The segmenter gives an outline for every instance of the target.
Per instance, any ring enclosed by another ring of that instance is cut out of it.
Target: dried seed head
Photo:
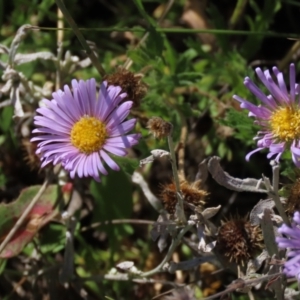
[[[135,107],[138,107],[140,105],[141,99],[145,96],[147,92],[147,88],[146,84],[141,81],[141,76],[140,76],[120,67],[115,73],[107,75],[103,78],[108,82],[108,85],[112,85],[119,86],[122,88],[122,92],[126,92],[127,93],[127,97],[126,99],[133,101]]]
[[[289,188],[289,195],[287,200],[286,209],[287,213],[291,216],[293,215],[295,211],[299,211],[300,209],[300,178],[297,178],[294,184]]]
[[[170,135],[173,127],[171,123],[167,122],[162,119],[158,117],[153,117],[148,121],[147,126],[147,127],[154,137],[159,139],[164,138]]]
[[[180,184],[180,188],[185,202],[191,204],[192,204],[201,209],[203,209],[203,205],[205,204],[204,200],[207,195],[206,191],[200,189],[201,181],[197,181],[191,184],[183,180]],[[160,195],[160,199],[161,199],[165,209],[172,215],[175,215],[177,201],[176,188],[174,182],[168,184],[162,185]],[[184,206],[185,211],[189,211],[189,206],[185,203]]]
[[[223,223],[219,229],[217,240],[217,245],[221,251],[220,252],[232,262],[243,265],[246,261],[254,256],[256,251],[262,248],[262,241],[263,239],[261,229],[257,226],[253,226],[250,222],[240,218],[238,219],[232,219],[227,221]]]

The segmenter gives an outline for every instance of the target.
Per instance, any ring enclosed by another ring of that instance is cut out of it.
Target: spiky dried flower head
[[[164,138],[170,135],[173,127],[171,123],[167,122],[162,119],[158,117],[153,117],[148,121],[147,126],[147,127],[154,137],[159,139]]]
[[[223,222],[218,232],[217,241],[217,245],[221,251],[220,252],[227,258],[232,262],[243,265],[248,259],[253,258],[255,254],[258,250],[262,248],[262,243],[263,239],[261,230],[258,226],[254,226],[248,221],[244,218],[236,218]]]
[[[300,178],[297,178],[295,182],[288,188],[289,192],[286,205],[286,211],[288,214],[288,215],[292,216],[295,211],[300,211]]]
[[[180,188],[183,196],[184,202],[184,207],[185,211],[189,210],[188,204],[193,204],[198,208],[203,209],[205,202],[205,197],[207,196],[207,192],[201,189],[200,190],[201,182],[200,180],[191,184],[186,181],[182,181],[180,184]],[[171,215],[175,215],[177,200],[176,187],[174,182],[170,182],[172,183],[162,185],[159,197],[162,201],[164,207]]]
[[[119,67],[115,73],[107,75],[103,78],[108,82],[108,85],[116,85],[121,87],[123,92],[127,93],[127,99],[133,101],[134,105],[134,107],[138,107],[140,105],[141,99],[145,96],[147,92],[147,88],[146,84],[141,81],[141,76],[137,74],[135,74],[121,67]]]

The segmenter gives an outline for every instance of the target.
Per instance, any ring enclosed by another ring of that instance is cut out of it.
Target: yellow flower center
[[[272,114],[270,120],[269,120],[271,128],[272,133],[282,142],[289,142],[295,139],[300,139],[300,109],[296,109],[292,107],[281,107]]]
[[[73,146],[74,146],[82,152],[86,154],[90,154],[99,150],[104,144],[107,137],[107,133],[105,124],[99,120],[94,117],[83,116],[79,121],[75,123],[71,131],[71,142]]]

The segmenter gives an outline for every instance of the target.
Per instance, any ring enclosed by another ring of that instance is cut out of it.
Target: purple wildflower
[[[260,68],[256,68],[256,73],[270,93],[267,97],[252,81],[249,77],[245,77],[244,84],[262,103],[262,105],[257,106],[234,94],[233,98],[240,102],[240,107],[249,110],[249,116],[257,118],[255,123],[261,126],[262,130],[258,132],[255,138],[257,141],[257,148],[246,155],[247,161],[252,154],[265,148],[269,148],[268,159],[276,155],[275,159],[278,163],[282,154],[286,148],[290,148],[294,164],[300,168],[300,109],[298,96],[299,94],[299,85],[295,83],[295,64],[290,64],[290,73],[289,92],[282,74],[277,67],[273,67],[273,71],[276,81],[273,80],[269,70],[263,72]]]
[[[280,248],[284,249],[288,248],[288,255],[287,253],[288,259],[284,265],[284,273],[289,277],[297,277],[298,281],[300,281],[300,224],[300,213],[295,211],[293,218],[294,223],[290,227],[284,224],[278,229],[279,233],[283,234],[287,237],[276,237],[276,241],[279,247]]]
[[[108,86],[106,82],[102,82],[99,92],[97,92],[95,78],[85,81],[72,80],[73,93],[66,84],[63,90],[59,90],[53,93],[53,99],[50,101],[43,98],[44,107],[37,109],[39,115],[35,117],[34,124],[39,127],[33,130],[33,133],[41,134],[30,141],[38,141],[38,147],[37,154],[41,154],[42,168],[51,162],[55,164],[61,163],[64,168],[70,172],[70,176],[74,178],[76,174],[80,177],[86,177],[91,176],[96,180],[100,181],[99,172],[107,176],[107,171],[104,167],[103,162],[115,171],[119,170],[119,166],[115,162],[107,153],[109,153],[119,156],[126,156],[126,148],[129,148],[138,143],[140,136],[139,134],[126,134],[135,127],[136,119],[125,120],[129,113],[133,103],[132,101],[128,101],[122,102],[126,96],[126,93],[121,93],[121,87],[117,86]]]

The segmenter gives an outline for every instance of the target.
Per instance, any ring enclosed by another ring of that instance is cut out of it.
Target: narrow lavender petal
[[[136,119],[130,119],[120,124],[115,126],[111,126],[111,127],[107,129],[108,131],[109,136],[112,137],[118,136],[124,134],[125,134],[133,129],[136,123]]]
[[[121,93],[123,94],[119,94],[114,100],[114,107],[118,106],[127,96],[127,93]],[[126,101],[133,101],[129,99],[129,100]]]
[[[99,179],[100,181],[99,175],[99,171],[97,167],[97,160],[101,161],[100,160],[100,157],[98,153],[96,152],[91,154],[91,167],[93,171],[93,175],[94,179],[95,177]]]
[[[273,67],[273,71],[277,78],[278,84],[280,88],[285,95],[288,95],[288,93],[287,89],[283,75],[283,73],[279,71],[277,67]]]
[[[111,99],[109,99],[107,92],[107,83],[106,81],[101,84],[96,105],[96,115],[100,120],[104,120],[104,115],[111,103]]]
[[[241,108],[249,110],[253,115],[257,117],[263,119],[268,119],[271,112],[266,108],[259,107],[238,96],[234,94],[233,98],[241,103],[240,106]]]
[[[64,94],[62,97],[63,101],[59,104],[62,109],[68,113],[74,123],[75,122],[80,118],[80,110],[79,110],[76,102],[74,99],[74,97],[68,85],[65,85],[64,88]]]
[[[70,171],[75,170],[76,173],[76,167],[78,162],[84,154],[80,153],[77,153],[77,155],[71,155],[67,157],[66,161],[64,161],[63,166],[66,170]]]
[[[68,123],[71,127],[74,122],[73,117],[68,113],[69,109],[66,110],[63,106],[61,108],[61,105],[56,105],[54,101],[50,101],[48,108],[52,110],[52,112],[53,112],[57,115],[63,120]],[[38,109],[37,111],[39,112]],[[47,115],[48,117],[48,114]]]
[[[104,144],[103,149],[115,155],[120,156],[125,156],[127,153],[127,151],[121,148],[120,148],[113,146],[105,145]]]
[[[296,211],[294,214],[293,219],[293,221],[299,225],[300,225],[300,212]]]
[[[88,80],[86,84],[88,96],[90,102],[91,114],[92,115],[96,114],[95,113],[96,101],[96,82],[94,78]]]
[[[294,142],[291,146],[291,149],[292,153],[298,156],[300,156],[300,148],[299,147],[294,145]]]
[[[246,77],[244,81],[244,85],[259,99],[266,105],[274,109],[276,108],[276,103],[267,97],[253,82],[249,77]]]
[[[277,144],[273,143],[274,144],[271,144],[269,148],[271,152],[276,153],[280,153],[284,151],[285,149],[285,143],[281,143]]]
[[[97,167],[99,170],[103,175],[107,175],[108,173],[106,169],[104,167],[101,160],[101,154],[99,150],[99,153],[97,153],[99,157],[96,159]],[[95,156],[92,157],[95,158]]]
[[[248,161],[249,161],[251,156],[255,153],[260,151],[265,148],[258,148],[248,153],[245,158],[247,162]]]
[[[103,159],[108,166],[112,169],[119,172],[120,168],[109,156],[105,151],[101,150],[100,149],[100,154]]]
[[[298,156],[293,153],[292,154],[292,159],[296,167],[300,167],[300,157]]]
[[[40,127],[35,129],[31,132],[34,133],[45,134],[49,134],[49,136],[54,136],[69,137],[69,131],[68,133],[64,133],[53,129],[52,128]]]
[[[57,131],[60,131],[64,133],[68,133],[70,132],[70,128],[67,127],[62,125],[57,122],[55,122],[52,120],[47,119],[46,117],[42,117],[38,118],[40,116],[36,116],[34,122],[34,124],[40,126],[45,127],[52,128]]]
[[[113,146],[118,147],[124,148],[128,148],[124,142],[123,136],[117,136],[119,137],[115,137],[109,138],[107,139],[105,145]],[[140,136],[139,134],[131,134],[126,136],[126,141],[129,143],[130,147],[136,144],[137,144],[138,140],[139,140]]]
[[[278,103],[282,104],[284,103],[289,104],[290,101],[289,96],[289,95],[284,93],[278,86],[274,81],[269,71],[270,70],[266,70],[265,72],[266,76],[267,79],[270,84],[269,85],[269,86],[271,93],[275,98],[278,102]]]
[[[115,127],[117,123],[118,125],[122,122],[123,122],[125,118],[129,115],[131,107],[132,107],[133,103],[132,101],[127,101],[123,103],[111,113],[106,121],[106,124],[109,131],[109,128],[114,127]]]
[[[292,62],[292,64],[290,64],[290,92],[291,102],[294,103],[295,101],[295,80],[296,74],[295,70],[295,66]]]
[[[121,92],[122,88],[119,86],[117,86],[109,85],[107,89],[109,97],[115,101],[115,100]],[[115,104],[115,102],[112,103]]]
[[[72,120],[69,119],[69,117],[64,118],[62,115],[64,114],[60,109],[56,107],[55,109],[54,106],[52,110],[51,110],[48,108],[40,108],[36,110],[40,115],[44,115],[42,116],[37,116],[37,117],[51,119],[49,120],[53,120],[56,122],[61,124],[61,125],[66,127],[69,128],[71,127],[73,123]],[[36,117],[34,118],[36,119]],[[59,110],[61,111],[58,111]]]
[[[82,80],[80,80],[79,83],[78,93],[79,93],[81,101],[82,101],[83,108],[86,115],[90,116],[92,115],[91,100],[90,98],[89,100],[89,92],[88,94],[87,87],[88,83]]]
[[[84,165],[83,172],[83,176],[86,177],[93,176],[89,174],[92,170],[91,165],[91,155],[87,155],[86,158]]]
[[[80,159],[77,164],[77,171],[76,171],[79,178],[82,178],[83,176],[84,164],[86,160],[86,155],[82,155]]]
[[[79,92],[79,83],[77,82],[78,81],[73,79],[71,83],[73,88],[73,95],[74,103],[77,107],[77,109],[80,113],[80,116],[83,116],[87,113],[86,112],[84,108],[84,104],[82,102],[81,96]]]
[[[63,147],[69,144],[69,139],[62,138],[64,139],[51,137],[50,138],[48,137],[47,139],[43,139],[43,141],[39,142],[38,147],[43,147],[45,145],[53,143],[57,143],[58,144],[59,142],[59,146]]]

